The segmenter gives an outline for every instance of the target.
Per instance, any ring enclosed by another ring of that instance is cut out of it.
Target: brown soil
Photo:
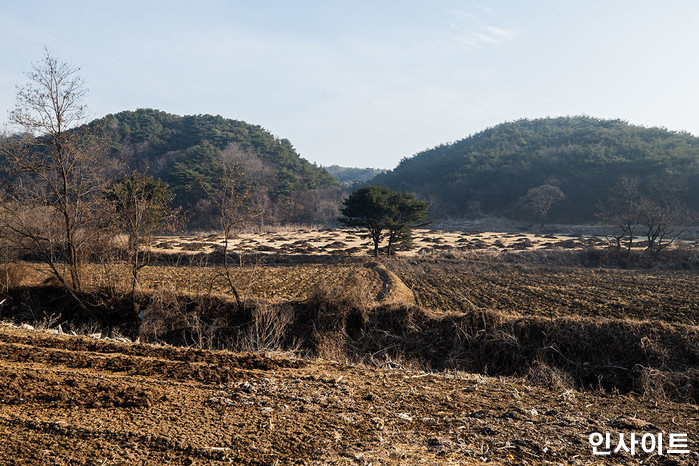
[[[393,262],[389,265],[415,294],[418,305],[441,310],[467,310],[474,307],[500,310],[507,313],[552,317],[567,316],[606,317],[641,320],[650,319],[694,325],[699,324],[699,271],[631,270],[552,266],[524,266],[501,263],[453,261],[419,261],[405,260]]]
[[[204,329],[239,342],[255,329],[279,338],[269,348],[295,348],[299,353],[367,364],[350,366],[323,360],[145,345],[25,331],[7,325],[0,329],[0,464],[405,464],[426,463],[469,464],[485,462],[524,464],[699,464],[699,379],[698,362],[699,276],[696,270],[630,270],[583,267],[577,255],[593,238],[420,232],[414,248],[399,259],[369,264],[367,241],[348,232],[305,232],[283,236],[271,234],[242,238],[237,248],[253,255],[265,250],[264,260],[231,270],[233,280],[250,308],[237,312],[216,261],[218,237],[162,239],[160,249],[171,251],[161,261],[142,270],[144,322],[139,321],[135,307],[116,302],[98,308],[103,324],[146,338],[145,323],[152,325],[153,341],[192,344],[192,331]],[[65,313],[71,304],[48,286],[44,275],[21,265],[0,285],[15,288],[2,309],[4,317],[50,325],[54,307]],[[588,440],[590,433],[688,433],[691,454],[666,456],[620,455],[593,458]],[[127,289],[124,265],[87,265],[88,286],[99,302],[102,289]],[[459,369],[488,374],[518,374],[525,378],[492,377],[455,371]],[[440,373],[407,370],[402,367],[445,369]],[[306,255],[316,262],[298,263]],[[141,332],[125,330],[141,324]]]
[[[528,386],[523,380],[453,373],[438,374],[400,370],[353,367],[326,361],[303,361],[288,357],[230,353],[110,342],[79,337],[56,336],[4,327],[0,331],[0,464],[405,464],[428,463],[473,464],[485,461],[518,464],[599,464],[601,458],[592,456],[588,438],[593,431],[619,433],[669,432],[688,433],[691,454],[666,457],[617,455],[604,458],[605,464],[695,464],[698,458],[699,409],[696,405],[641,401],[636,398]]]

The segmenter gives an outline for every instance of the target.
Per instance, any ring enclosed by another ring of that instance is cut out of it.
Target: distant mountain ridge
[[[578,116],[515,121],[501,124],[450,144],[444,144],[403,159],[395,169],[375,177],[370,183],[413,192],[433,202],[432,212],[439,217],[467,217],[484,213],[507,216],[517,216],[517,201],[531,188],[549,183],[559,187],[567,197],[550,211],[550,219],[563,222],[592,222],[598,203],[604,200],[621,175],[632,175],[644,180],[670,175],[686,183],[685,202],[695,209],[699,209],[699,138],[687,133],[631,125],[621,120],[605,120]]]
[[[369,168],[347,167],[335,165],[323,167],[343,185],[347,185],[348,186],[357,183],[363,183],[369,181],[377,175],[387,172],[387,169]]]

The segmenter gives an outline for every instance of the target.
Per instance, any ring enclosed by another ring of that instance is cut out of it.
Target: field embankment
[[[581,270],[562,267],[528,267],[499,264],[452,264],[443,261],[415,263],[411,260],[361,266],[257,266],[233,269],[237,280],[249,275],[256,277],[245,291],[245,305],[240,309],[217,283],[217,267],[203,268],[152,266],[142,272],[149,291],[140,294],[135,306],[127,300],[107,294],[99,287],[85,299],[96,304],[88,314],[75,308],[56,289],[46,285],[15,288],[9,295],[2,315],[44,326],[62,324],[65,330],[99,329],[102,333],[123,335],[133,339],[212,349],[292,351],[302,355],[380,366],[384,364],[434,370],[461,370],[492,375],[518,376],[554,387],[596,389],[633,393],[649,398],[696,402],[699,398],[699,345],[699,328],[694,324],[699,301],[695,272]],[[197,273],[209,274],[195,287]]]
[[[650,431],[688,433],[690,451],[698,452],[698,407],[660,400],[650,403],[633,397],[540,387],[521,379],[483,376],[456,372],[436,373],[406,370],[372,369],[324,361],[112,342],[81,337],[56,336],[5,327],[0,328],[0,429],[3,442],[0,457],[1,464],[201,464],[353,464],[474,463],[561,464],[575,458],[576,464],[599,464],[599,457],[592,456],[588,438],[590,432],[636,433]],[[617,454],[605,458],[605,464],[622,464],[642,460],[647,464],[694,464],[697,453],[669,457],[643,454]]]
[[[0,433],[10,446],[0,453],[0,463],[243,463],[414,463],[419,460],[468,464],[485,461],[546,464],[571,460],[595,464],[587,438],[590,432],[687,432],[692,452],[697,452],[699,381],[699,287],[694,246],[668,254],[664,263],[640,270],[610,266],[608,254],[585,238],[428,232],[402,258],[370,259],[359,236],[355,245],[332,231],[321,231],[322,239],[279,234],[246,242],[237,266],[224,270],[216,244],[178,239],[172,250],[159,251],[156,262],[142,269],[135,301],[129,299],[128,269],[124,263],[86,264],[82,309],[37,264],[11,264],[0,271],[0,318],[60,333],[92,334],[92,339],[26,332],[10,327],[0,329]],[[695,454],[673,457],[613,455],[606,463],[689,464],[699,459]],[[242,298],[242,307],[232,298],[227,272]],[[293,356],[266,357],[271,353]]]

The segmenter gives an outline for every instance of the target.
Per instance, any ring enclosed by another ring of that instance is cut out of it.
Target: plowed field
[[[578,239],[506,235],[497,238],[480,234],[424,234],[409,255],[372,265],[364,239],[323,231],[323,243],[308,237],[269,235],[256,240],[242,238],[237,248],[250,246],[245,261],[269,252],[258,264],[230,269],[231,279],[244,299],[273,303],[295,302],[300,323],[282,329],[313,337],[315,331],[332,329],[342,351],[308,353],[342,360],[358,360],[386,368],[341,365],[332,361],[136,344],[27,331],[4,324],[0,327],[0,464],[482,464],[699,464],[699,407],[691,403],[672,403],[669,399],[695,400],[696,326],[699,322],[699,274],[695,271],[630,270],[528,264],[525,254],[515,264],[496,256],[508,251],[586,246]],[[176,252],[141,270],[141,289],[154,307],[144,300],[144,321],[148,323],[161,290],[175,298],[231,292],[219,264],[220,245],[179,240],[183,245],[162,244],[163,252],[181,248],[187,255]],[[642,436],[646,433],[688,434],[687,454],[617,453],[603,457],[593,456],[588,436],[593,432]],[[484,374],[525,374],[540,361],[542,376],[608,375],[580,385],[565,382],[531,386],[531,378],[490,377],[458,372],[417,372],[374,356],[393,353],[429,363],[407,367],[473,367],[441,364],[446,358],[471,364]],[[47,275],[17,264],[17,292],[4,304],[3,315],[50,316],[52,309],[42,310]],[[357,315],[327,316],[322,327],[301,318],[317,316],[305,301],[318,286],[329,303],[336,293],[370,297]],[[89,265],[85,268],[88,288],[129,289],[125,264]],[[184,312],[208,314],[195,307],[173,307],[173,322],[194,328]],[[642,388],[633,396],[614,395],[616,380],[632,380],[622,389]],[[250,323],[246,313],[236,322],[211,313],[233,330]],[[355,359],[344,352],[353,348],[366,350]],[[499,349],[501,371],[491,369]],[[672,389],[695,397],[671,398]],[[529,355],[518,367],[510,368],[523,354]],[[649,374],[645,384],[631,376]],[[689,325],[664,325],[662,321]]]
[[[484,462],[523,464],[600,464],[600,457],[592,456],[588,440],[590,432],[632,433],[661,432],[688,433],[690,454],[669,456],[620,453],[603,459],[606,464],[630,464],[642,459],[645,464],[694,464],[698,461],[699,407],[665,402],[645,402],[633,398],[530,387],[517,379],[360,368],[324,361],[302,361],[290,358],[118,343],[79,337],[54,336],[5,327],[0,329],[0,464],[407,464],[428,463],[472,464]]]
[[[513,313],[553,317],[570,315],[659,320],[696,325],[699,321],[699,274],[695,271],[662,271],[520,266],[499,263],[396,261],[390,266],[415,294],[418,305],[444,310],[469,309],[473,306],[500,310]]]

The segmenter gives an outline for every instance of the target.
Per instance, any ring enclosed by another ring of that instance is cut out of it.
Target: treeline
[[[346,167],[336,165],[326,166],[326,170],[336,178],[342,185],[349,186],[354,184],[367,182],[378,175],[386,172],[386,169],[368,168]]]
[[[683,186],[681,201],[693,210],[699,209],[699,138],[687,133],[635,126],[619,120],[604,120],[587,117],[564,117],[517,121],[499,125],[453,143],[444,144],[402,160],[394,170],[374,178],[371,183],[416,193],[433,204],[431,210],[435,217],[476,217],[486,214],[538,221],[536,209],[522,208],[532,198],[531,189],[554,186],[562,193],[546,212],[546,221],[568,223],[595,222],[600,204],[606,202],[623,176],[639,178],[639,189],[654,184],[653,180],[672,179],[672,184]],[[653,193],[642,191],[639,196],[648,197]]]
[[[129,170],[134,170],[151,175],[168,183],[174,192],[174,205],[181,207],[190,215],[190,228],[206,228],[211,225],[213,214],[207,193],[215,189],[221,173],[227,162],[239,165],[241,176],[248,180],[248,189],[255,190],[256,202],[264,207],[265,215],[259,218],[274,222],[317,222],[334,218],[337,214],[337,205],[341,196],[338,183],[328,171],[300,157],[289,140],[276,137],[260,126],[212,115],[179,116],[152,109],[141,109],[117,113],[92,122],[88,126],[103,132],[109,143],[111,156],[125,162]]]
[[[188,229],[206,229],[214,226],[216,213],[207,193],[217,190],[225,166],[232,164],[237,166],[239,176],[245,180],[246,190],[253,191],[258,208],[265,212],[256,219],[261,223],[327,223],[335,221],[343,194],[340,184],[327,170],[300,157],[289,140],[277,137],[260,126],[212,115],[179,116],[152,109],[140,109],[109,115],[68,131],[77,134],[87,134],[100,139],[100,156],[105,158],[104,165],[112,165],[112,178],[137,171],[167,183],[174,194],[173,206],[180,207]],[[11,134],[0,137],[3,145],[14,144],[23,139],[32,138],[32,134]],[[7,168],[8,158],[0,158],[0,177],[7,183],[11,182]],[[40,151],[41,143],[30,145]]]

